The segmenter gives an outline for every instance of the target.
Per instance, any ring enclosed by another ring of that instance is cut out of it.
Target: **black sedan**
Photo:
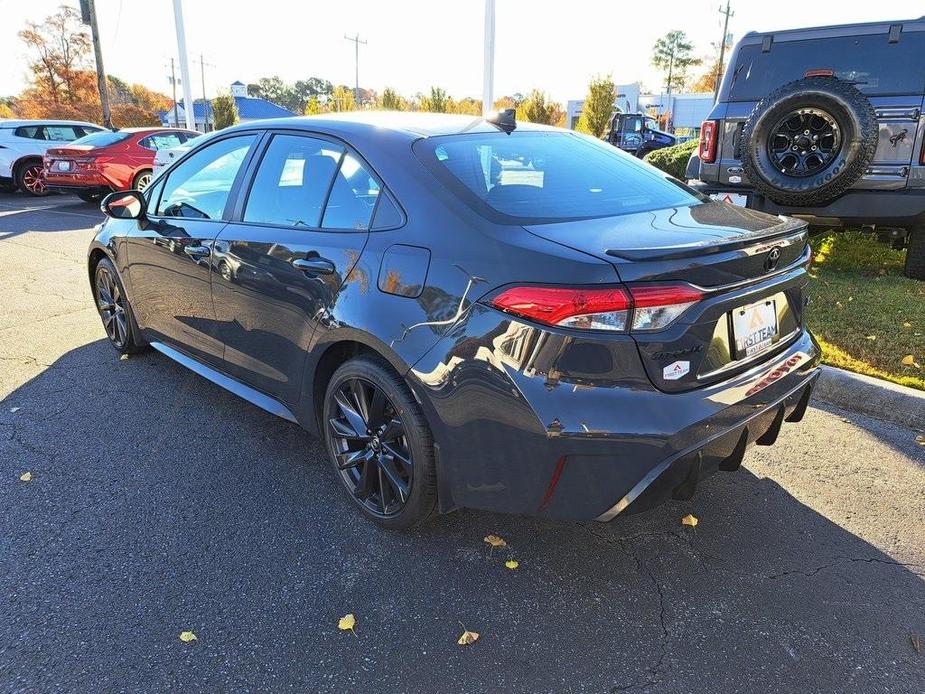
[[[803,322],[810,254],[805,223],[711,201],[651,167],[599,141],[572,132],[514,121],[510,112],[490,119],[430,114],[357,113],[248,123],[207,136],[142,192],[113,193],[101,205],[109,217],[92,242],[87,259],[93,294],[109,340],[123,354],[150,346],[248,401],[324,437],[334,473],[361,512],[389,527],[403,528],[458,506],[599,521],[645,509],[668,497],[689,498],[702,478],[716,470],[737,470],[748,444],[773,444],[784,422],[802,418],[816,377],[819,349]]]

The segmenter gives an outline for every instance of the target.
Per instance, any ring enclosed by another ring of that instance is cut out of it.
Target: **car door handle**
[[[203,245],[191,245],[189,246],[184,246],[184,252],[188,255],[194,258],[203,258],[208,257],[211,253],[210,247]]]
[[[335,264],[327,259],[315,256],[307,258],[294,258],[291,262],[294,267],[305,272],[315,274],[333,274],[335,270]]]

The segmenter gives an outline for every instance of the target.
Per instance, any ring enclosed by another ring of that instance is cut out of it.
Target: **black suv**
[[[604,139],[612,145],[631,153],[640,158],[653,151],[677,144],[677,138],[673,135],[659,129],[657,120],[653,117],[638,113],[629,113],[615,112],[611,117]]]
[[[712,113],[702,126],[699,152],[690,160],[686,174],[695,189],[721,197],[740,194],[750,208],[807,219],[813,226],[873,226],[878,233],[907,248],[905,275],[925,280],[925,16],[915,20],[859,24],[748,34],[735,46]]]

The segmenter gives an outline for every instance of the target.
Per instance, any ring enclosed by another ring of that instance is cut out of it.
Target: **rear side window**
[[[348,153],[344,156],[333,184],[323,217],[322,227],[328,229],[345,229],[364,230],[368,229],[380,190],[379,184],[360,163],[355,157]]]
[[[243,218],[245,222],[272,224],[283,226],[316,228],[320,226],[323,208],[344,151],[342,147],[327,141],[306,136],[286,135],[275,135],[269,145],[257,170],[248,198]]]
[[[760,44],[740,46],[731,80],[728,100],[733,101],[757,101],[781,86],[804,77],[806,71],[818,69],[831,70],[837,78],[853,83],[861,92],[871,95],[888,95],[921,94],[925,88],[925,32],[904,32],[897,43],[889,43],[887,33],[868,35],[837,37],[809,40],[772,42],[768,52],[763,52]]]
[[[243,162],[256,136],[251,134],[224,139],[204,147],[185,160],[169,172],[157,209],[157,215],[204,219],[221,219],[232,187]]]
[[[475,209],[490,219],[503,223],[539,223],[618,215],[697,203],[699,199],[655,170],[605,143],[571,133],[515,132],[509,136],[503,133],[483,135],[466,134],[419,140],[414,147],[418,156],[444,184]]]

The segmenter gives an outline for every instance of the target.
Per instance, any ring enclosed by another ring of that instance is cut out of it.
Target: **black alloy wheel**
[[[350,496],[367,516],[388,527],[406,528],[428,518],[436,503],[433,446],[429,430],[406,384],[384,361],[371,357],[359,357],[346,362],[333,375],[326,394],[322,423],[326,442],[340,481]]]
[[[145,345],[138,337],[138,330],[135,323],[131,307],[125,294],[124,288],[113,264],[108,258],[103,258],[98,263],[94,272],[93,292],[98,312],[102,321],[105,332],[111,344],[121,353],[125,354],[137,352]]]
[[[832,115],[821,109],[815,108],[803,108],[787,114],[773,126],[768,142],[768,155],[778,170],[785,174],[796,177],[810,176],[824,169],[835,157],[841,149],[842,139],[838,123]]]

